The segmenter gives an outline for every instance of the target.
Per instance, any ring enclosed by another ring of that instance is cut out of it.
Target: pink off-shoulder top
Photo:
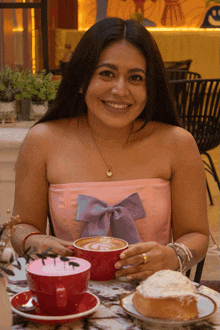
[[[154,179],[145,179],[104,182],[88,182],[57,184],[50,184],[49,189],[49,208],[54,231],[56,236],[63,239],[72,241],[80,238],[85,224],[80,221],[76,221],[76,215],[78,200],[78,194],[89,195],[97,198],[112,206],[134,193],[138,193],[145,211],[146,217],[135,220],[135,224],[140,236],[142,242],[155,241],[163,245],[168,244],[171,240],[171,203],[170,182],[162,179],[152,178]],[[108,236],[112,236],[110,232]]]

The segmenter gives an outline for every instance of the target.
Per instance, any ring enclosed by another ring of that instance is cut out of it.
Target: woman
[[[16,226],[11,242],[18,253],[30,246],[34,246],[40,251],[52,246],[52,251],[61,255],[71,255],[71,250],[67,248],[76,239],[82,236],[113,235],[126,239],[131,246],[121,256],[121,260],[115,266],[117,270],[116,277],[125,276],[129,279],[144,279],[160,269],[169,269],[190,268],[204,258],[208,245],[208,226],[206,206],[206,191],[204,167],[196,144],[192,136],[180,126],[179,120],[174,108],[165,71],[161,57],[155,42],[149,33],[142,25],[131,20],[125,21],[118,18],[107,18],[93,25],[84,35],[73,54],[67,74],[62,80],[54,103],[49,111],[29,132],[23,144],[17,163],[14,214],[19,214],[23,223]],[[45,236],[48,210],[50,212],[56,237]],[[95,223],[85,222],[95,214]],[[104,209],[103,213],[99,213],[100,207]],[[119,217],[124,222],[116,222]],[[171,244],[172,237],[175,243]]]

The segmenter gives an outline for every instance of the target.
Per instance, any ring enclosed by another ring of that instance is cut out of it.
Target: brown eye
[[[132,75],[130,78],[131,80],[136,82],[141,81],[143,81],[144,80],[142,76],[138,75]]]
[[[98,74],[104,77],[110,78],[113,77],[113,73],[111,71],[107,70],[101,72]]]

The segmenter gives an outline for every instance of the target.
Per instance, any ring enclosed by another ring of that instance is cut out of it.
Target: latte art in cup
[[[92,237],[86,237],[78,239],[73,242],[73,247],[74,255],[79,258],[85,259],[91,263],[91,280],[105,281],[113,279],[115,276],[116,269],[114,265],[120,259],[120,255],[124,250],[128,248],[128,243],[122,239],[114,237],[100,236],[94,236]]]
[[[109,243],[110,244],[106,243],[89,243],[83,246],[85,249],[94,250],[98,250],[105,251],[114,250],[115,248],[115,246],[114,245]]]
[[[93,237],[91,238],[87,238],[79,240],[76,243],[77,246],[83,249],[95,251],[111,251],[120,249],[125,247],[126,246],[126,242],[123,241],[116,238],[106,237]]]

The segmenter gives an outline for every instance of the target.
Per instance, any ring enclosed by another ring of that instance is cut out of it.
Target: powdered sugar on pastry
[[[197,300],[197,291],[195,287],[187,277],[176,271],[168,270],[162,270],[157,272],[141,283],[137,288],[137,290],[143,297],[162,298],[172,297],[180,300],[186,296],[190,296]]]

